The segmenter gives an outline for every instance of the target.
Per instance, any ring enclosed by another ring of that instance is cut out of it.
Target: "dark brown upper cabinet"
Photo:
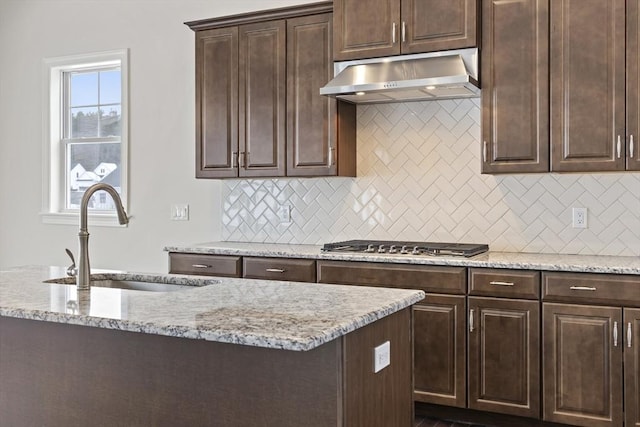
[[[627,170],[640,171],[640,53],[640,3],[636,0],[629,0],[627,3],[627,56],[626,60],[627,86]]]
[[[483,152],[482,173],[548,172],[549,168],[549,68],[548,51],[549,0],[490,0],[483,3],[481,66],[483,87],[482,102],[482,122]]]
[[[332,13],[295,18],[287,20],[287,141],[286,145],[287,159],[287,176],[355,176],[355,105],[339,101],[319,94],[319,89],[333,77],[332,37],[333,27]]]
[[[368,58],[404,54],[428,52],[477,46],[479,23],[477,18],[478,0],[334,0],[334,59],[339,60],[346,60]]]
[[[625,169],[625,0],[581,0],[553,0],[551,4],[551,33],[550,37],[551,55],[551,171],[612,171]]]
[[[356,176],[355,106],[319,95],[319,90],[332,76],[332,2],[324,2],[186,23],[196,32],[196,178],[207,178],[310,176]]]

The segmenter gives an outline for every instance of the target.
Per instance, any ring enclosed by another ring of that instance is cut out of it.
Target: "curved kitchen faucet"
[[[121,199],[115,188],[108,184],[104,183],[98,183],[89,187],[85,192],[81,200],[80,215],[79,246],[79,255],[76,282],[78,290],[88,290],[90,287],[90,266],[88,248],[88,240],[89,236],[88,229],[88,204],[91,197],[97,191],[103,190],[110,194],[115,203],[119,223],[123,225],[128,223],[128,218],[123,206]]]

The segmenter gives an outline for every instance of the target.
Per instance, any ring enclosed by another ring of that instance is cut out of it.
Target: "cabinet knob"
[[[474,330],[474,309],[470,309],[469,316],[469,332],[473,332]]]
[[[633,134],[631,135],[630,136],[630,158],[634,158],[634,138]]]
[[[618,322],[616,321],[614,321],[613,330],[613,335],[614,347],[617,347],[618,343]]]
[[[396,42],[396,30],[397,24],[394,22],[392,25],[392,44],[395,44]]]
[[[621,156],[621,137],[619,134],[617,137],[616,149],[617,153],[617,158],[620,158]]]
[[[406,25],[405,21],[403,21],[401,27],[401,42],[404,43],[406,42]]]
[[[571,285],[570,290],[587,291],[596,291],[597,289],[596,287],[586,286],[572,286]]]
[[[276,268],[268,268],[267,267],[266,272],[277,273],[283,273],[287,270]]]
[[[193,268],[202,269],[210,268],[211,267],[210,265],[200,264],[192,264],[192,266]]]
[[[486,162],[487,160],[487,149],[488,151],[487,140],[483,141],[483,162]]]
[[[632,346],[632,326],[631,322],[628,322],[627,333],[627,342],[628,348],[631,348]]]

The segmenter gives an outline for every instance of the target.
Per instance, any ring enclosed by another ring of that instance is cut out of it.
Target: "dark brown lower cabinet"
[[[465,408],[466,402],[466,308],[465,295],[451,295],[427,294],[425,301],[413,306],[414,332],[414,400],[424,402]]]
[[[468,372],[468,407],[472,409],[536,418],[540,417],[540,370],[539,365],[540,343],[539,321],[540,315],[540,305],[539,301],[477,297],[469,297]]]
[[[544,420],[581,426],[595,427],[608,426],[622,426],[623,420],[623,345],[628,345],[622,330],[622,308],[617,307],[543,303],[543,371],[544,393]],[[635,373],[628,373],[637,379],[637,371],[631,363],[627,368]],[[636,396],[635,407],[638,401]]]
[[[624,308],[623,310],[624,328],[623,326],[625,339],[623,348],[624,360],[624,384],[625,406],[625,427],[640,427],[640,346],[636,344],[640,343],[640,309]]]

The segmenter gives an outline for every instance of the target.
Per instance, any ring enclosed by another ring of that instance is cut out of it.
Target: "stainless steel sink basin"
[[[105,274],[92,274],[90,278],[90,286],[95,287],[157,292],[169,292],[195,288],[218,283],[218,281],[213,279],[187,279],[179,277],[145,275],[139,274],[111,273]],[[57,284],[76,285],[76,280],[74,276],[47,280],[44,283]]]

